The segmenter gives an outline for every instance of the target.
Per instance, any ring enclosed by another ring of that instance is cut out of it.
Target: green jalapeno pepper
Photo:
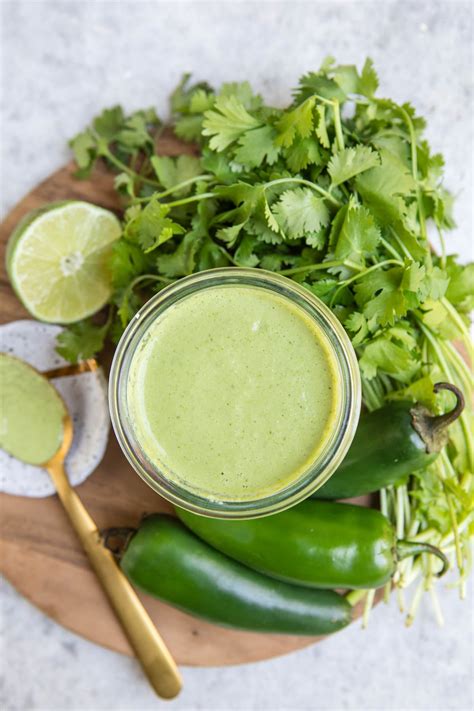
[[[242,565],[209,546],[193,534],[175,518],[165,514],[155,514],[144,519],[136,532],[131,529],[109,529],[104,535],[106,545],[120,557],[120,565],[132,583],[146,592],[187,612],[221,625],[263,632],[309,635],[327,634],[343,628],[351,621],[351,607],[344,597],[332,591],[299,587],[267,577]]]
[[[178,508],[177,515],[195,534],[223,553],[262,573],[294,584],[319,588],[377,588],[387,582],[395,572],[398,560],[417,553],[432,553],[443,560],[443,573],[448,565],[447,557],[431,545],[397,540],[395,530],[386,517],[376,510],[349,504],[308,500],[281,513],[262,518],[246,520],[226,520],[203,517]]]
[[[443,415],[434,415],[421,405],[415,405],[405,402],[393,402],[373,412],[362,414],[355,437],[343,462],[329,480],[312,495],[316,499],[339,499],[350,498],[377,491],[386,486],[405,483],[413,472],[426,467],[437,457],[440,450],[447,442],[447,428],[462,412],[464,405],[464,399],[458,388],[448,383],[437,383],[434,387],[435,392],[445,388],[456,394],[457,402],[453,410]]]

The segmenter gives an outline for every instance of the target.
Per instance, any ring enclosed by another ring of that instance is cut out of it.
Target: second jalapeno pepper
[[[386,517],[376,510],[348,504],[308,500],[279,514],[257,519],[231,521],[204,517],[177,508],[177,513],[185,525],[206,542],[227,555],[262,573],[295,584],[319,588],[376,588],[387,582],[395,572],[398,560],[419,553],[432,553],[443,561],[442,573],[449,566],[445,556],[436,548],[428,544],[397,540],[394,529]]]

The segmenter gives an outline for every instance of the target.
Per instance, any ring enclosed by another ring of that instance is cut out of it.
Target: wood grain
[[[36,606],[63,626],[84,637],[105,647],[130,655],[132,651],[97,581],[56,497],[38,499],[1,495],[0,502],[1,523],[0,532],[2,570],[9,581]],[[183,613],[146,595],[141,595],[144,604],[162,634],[172,653],[180,664],[200,666],[217,666],[256,661],[284,654],[311,644],[321,638],[256,634],[217,627]],[[92,476],[76,490],[101,529],[110,526],[135,526],[144,512],[171,511],[171,506],[150,489],[132,470],[123,456],[112,433],[104,459]],[[115,211],[120,209],[117,196],[113,189],[113,177],[100,165],[87,181],[75,180],[73,164],[69,164],[53,174],[22,199],[8,215],[0,227],[0,257],[2,265],[0,280],[0,324],[29,316],[11,290],[3,265],[7,239],[19,220],[28,212],[53,201],[71,198],[90,201]],[[184,147],[171,136],[166,134],[160,138],[159,149],[163,155],[178,155]]]

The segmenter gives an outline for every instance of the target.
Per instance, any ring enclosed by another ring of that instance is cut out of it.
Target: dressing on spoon
[[[64,423],[66,412],[64,402],[47,379],[25,362],[5,353],[0,353],[0,391],[1,395],[0,420],[0,447],[13,456],[29,464],[40,465],[48,461],[58,450],[63,439]]]

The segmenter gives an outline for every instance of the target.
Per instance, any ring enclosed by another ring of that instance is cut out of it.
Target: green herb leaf
[[[318,105],[316,110],[318,118],[316,129],[316,134],[322,146],[326,148],[330,148],[330,143],[327,131],[326,120],[326,108],[325,104]]]
[[[268,165],[273,165],[277,159],[279,154],[279,148],[275,144],[276,133],[271,126],[264,126],[259,128],[255,128],[244,133],[238,140],[239,146],[235,153],[236,160],[248,168],[254,168],[261,165],[265,160]]]
[[[278,222],[289,239],[296,239],[314,233],[318,233],[320,229],[328,224],[329,220],[329,212],[323,199],[317,196],[315,192],[308,188],[299,187],[294,189],[285,191],[281,196],[278,202],[273,208],[273,212]]]
[[[304,139],[310,135],[313,129],[313,110],[315,98],[310,98],[291,111],[284,113],[277,123],[277,129],[278,135],[276,142],[279,146],[290,147],[297,136]]]
[[[130,241],[138,243],[145,253],[149,253],[176,235],[184,233],[184,228],[168,217],[170,208],[166,205],[153,198],[145,207],[135,211],[132,217],[125,226],[124,237]]]
[[[355,348],[356,347],[363,343],[369,332],[367,321],[364,315],[359,312],[353,312],[346,320],[344,323],[345,328],[355,335],[350,337]]]
[[[218,151],[223,151],[231,144],[241,137],[242,134],[251,129],[259,126],[259,121],[248,113],[244,106],[234,95],[220,96],[216,99],[214,106],[216,108],[205,112],[202,132],[204,136],[212,136],[209,144],[212,149]]]
[[[465,266],[461,266],[455,262],[453,257],[448,257],[446,268],[447,275],[449,278],[449,282],[446,293],[448,300],[458,308],[466,313],[474,309],[474,262]]]
[[[359,145],[358,146],[345,149],[334,155],[331,159],[328,165],[328,171],[334,187],[350,179],[363,172],[380,164],[380,160],[377,152],[373,151],[370,147]]]
[[[156,175],[158,179],[165,189],[170,189],[201,174],[201,169],[200,160],[193,156],[184,154],[174,158],[154,155],[150,160]],[[189,194],[193,185],[189,185],[174,191],[172,194],[177,196]]]
[[[380,230],[375,223],[374,219],[368,209],[351,201],[347,209],[344,214],[344,219],[341,225],[337,238],[333,238],[334,251],[335,257],[342,260],[349,259],[356,263],[364,264],[366,258],[373,255],[376,249],[380,239]]]
[[[160,254],[157,259],[157,267],[159,272],[167,277],[181,277],[193,273],[196,265],[196,257],[203,241],[203,237],[191,231],[187,233],[174,251],[170,253]]]
[[[371,325],[385,325],[395,323],[396,319],[404,317],[409,309],[415,309],[419,304],[418,292],[424,277],[425,269],[414,262],[402,267],[394,267],[387,270],[378,269],[369,273],[355,285],[356,299],[358,305],[363,307],[363,313]]]
[[[294,142],[291,147],[286,150],[286,162],[289,168],[296,173],[306,168],[310,165],[321,165],[323,162],[323,153],[317,140],[313,137],[310,137]]]
[[[373,379],[378,373],[383,373],[388,375],[395,380],[399,382],[406,383],[419,371],[420,364],[406,348],[391,341],[385,338],[381,337],[375,339],[365,347],[364,351],[359,363],[363,376],[369,380]]]
[[[404,198],[411,196],[415,190],[415,183],[412,176],[404,164],[388,151],[380,150],[381,165],[373,168],[357,176],[355,183],[357,190],[381,224],[390,224],[398,220],[403,221],[407,210],[407,204]]]
[[[102,325],[96,325],[90,320],[85,320],[70,325],[58,335],[56,349],[59,355],[69,362],[73,363],[93,357],[103,349],[108,329],[108,324]]]
[[[121,128],[124,122],[124,115],[122,107],[117,105],[109,109],[106,109],[98,116],[93,120],[93,127],[96,133],[101,137],[107,140],[107,142],[111,141],[117,134]]]

